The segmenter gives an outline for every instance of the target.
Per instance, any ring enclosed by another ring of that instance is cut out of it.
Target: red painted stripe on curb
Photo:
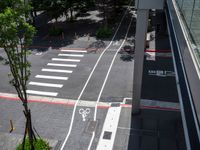
[[[28,100],[28,102],[33,103],[42,103],[51,104],[62,105],[71,106],[66,103],[68,102],[64,103],[66,102],[50,102],[46,101],[34,100]]]
[[[126,104],[122,104],[119,106],[124,107],[130,107],[128,108],[132,107],[132,105]]]
[[[3,99],[15,101],[20,100],[19,98],[16,98],[4,96],[0,96],[0,99]]]
[[[74,106],[76,102],[66,102],[68,101],[64,102],[52,102],[48,101],[34,100],[29,99],[28,102],[33,103],[44,103],[54,105],[61,105],[70,106],[70,107]],[[20,99],[18,98],[9,97],[5,96],[0,96],[0,99],[3,99],[11,101],[20,101]],[[102,109],[107,109],[111,107],[109,106],[99,106],[101,105],[97,106],[97,108]]]
[[[67,102],[67,105],[70,106],[74,106],[76,102]]]
[[[53,102],[47,101],[35,100],[29,99],[28,102],[33,103],[44,103],[51,104],[64,105],[71,106],[75,105],[75,102]],[[0,96],[0,99],[4,99],[12,101],[20,101],[20,99],[18,98],[9,97],[5,96]]]
[[[45,101],[37,100],[33,100],[29,99],[28,102],[33,103],[44,103],[49,104],[60,105],[71,106],[71,107],[75,105],[76,102],[53,102]],[[154,109],[165,110],[169,110],[178,111],[181,109],[173,108],[166,107],[154,106],[142,106],[139,108],[146,109]],[[18,98],[9,97],[5,96],[0,96],[0,99],[3,99],[13,101],[20,101],[20,99]],[[102,109],[107,109],[111,107],[112,106],[104,106],[98,105],[97,108]],[[133,105],[125,104],[121,104],[121,107],[127,108],[131,108],[132,106]]]
[[[148,49],[144,51],[147,52],[151,52],[164,53],[171,53],[171,50],[156,50]]]

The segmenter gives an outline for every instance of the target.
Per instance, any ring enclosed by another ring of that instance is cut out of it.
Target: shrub
[[[97,38],[109,38],[112,34],[112,30],[110,28],[106,27],[102,27],[98,29],[96,33]]]
[[[62,34],[63,30],[61,28],[53,27],[49,30],[49,35],[52,36],[58,36]]]
[[[34,142],[34,144],[35,150],[51,150],[51,147],[50,147],[48,142],[47,142],[42,139],[36,139],[38,140]],[[26,139],[25,142],[24,150],[30,150],[31,148],[29,141],[29,139]],[[18,145],[16,150],[22,150],[22,143]]]

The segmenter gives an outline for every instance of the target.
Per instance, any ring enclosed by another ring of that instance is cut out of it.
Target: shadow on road
[[[186,147],[184,139],[184,135],[181,118],[180,112],[172,111],[150,110],[152,109],[141,109],[141,114],[134,116],[132,116],[131,127],[128,146],[128,150],[170,150],[186,150]]]

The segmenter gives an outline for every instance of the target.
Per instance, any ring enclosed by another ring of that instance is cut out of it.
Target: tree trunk
[[[32,22],[33,26],[37,25],[35,23],[35,18],[34,11],[30,11],[32,12],[29,14],[31,14]]]
[[[107,26],[108,24],[107,21],[107,12],[106,8],[107,4],[106,4],[105,0],[103,0],[103,10],[104,14],[103,12],[104,16],[104,26],[108,27]]]
[[[68,19],[67,21],[68,13],[67,11],[66,11],[64,12],[66,19],[66,25],[68,22],[67,23]]]
[[[114,0],[114,5],[113,3],[114,7],[114,12],[116,16],[117,13],[117,2],[118,1]]]
[[[73,10],[70,6],[70,21],[74,20],[73,19]]]
[[[24,149],[24,146],[27,133],[28,133],[29,142],[31,146],[31,150],[35,150],[34,145],[34,141],[36,141],[36,138],[32,127],[31,116],[31,112],[29,108],[28,110],[28,106],[27,102],[24,102],[23,107],[24,105],[24,113],[26,120],[26,125],[23,141],[22,146],[22,150]]]

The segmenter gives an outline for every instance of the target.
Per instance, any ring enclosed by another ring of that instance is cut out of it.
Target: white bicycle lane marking
[[[124,44],[126,40],[126,38],[128,35],[131,25],[132,21],[133,21],[133,17],[132,17],[128,27],[128,29],[126,33],[125,38],[121,45],[117,50],[113,58],[110,66],[105,79],[100,92],[98,96],[98,98],[96,102],[95,111],[93,121],[96,121],[97,112],[97,108],[98,102],[99,102],[103,91],[109,75],[111,71],[112,67],[117,56],[117,55],[121,49]],[[118,128],[113,128],[113,130],[112,130],[114,134],[112,135],[114,135],[113,140],[111,140],[109,141],[109,145],[113,145],[114,144],[114,140],[116,133],[116,129]],[[88,147],[88,150],[90,150],[95,136],[95,131],[93,131],[93,133],[90,143]],[[105,149],[108,150],[113,150],[111,149]],[[117,121],[116,121],[117,123],[119,122]],[[110,146],[111,148],[113,147],[111,146]]]
[[[86,118],[90,112],[90,108],[85,108],[87,109],[82,108],[80,110],[79,108],[79,113],[82,117],[82,121],[84,121],[85,123],[86,119]]]
[[[69,129],[67,134],[62,145],[60,150],[63,150],[70,135],[72,130],[73,124],[75,118],[75,114],[77,107],[78,104],[83,94],[83,93],[85,90],[94,72],[102,57],[107,50],[112,44],[116,35],[117,34],[120,27],[122,23],[122,22],[124,19],[127,12],[127,9],[121,20],[115,33],[110,43],[109,44],[103,51],[100,55],[91,72],[81,92],[74,106],[72,115]]]

